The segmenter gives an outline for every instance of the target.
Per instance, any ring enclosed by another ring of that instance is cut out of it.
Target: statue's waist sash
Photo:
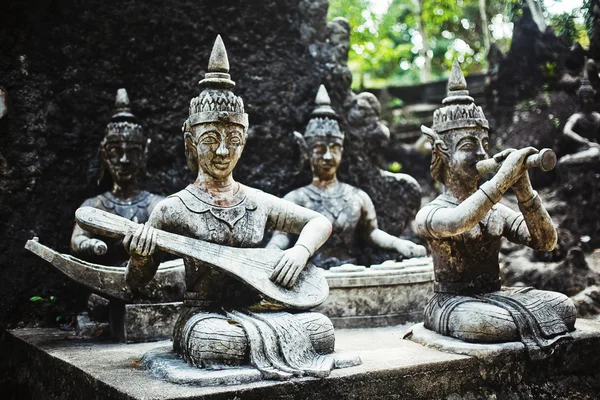
[[[501,288],[501,279],[493,280],[479,280],[475,280],[470,282],[446,282],[434,281],[434,292],[438,293],[459,294],[464,294],[487,293],[500,290]]]

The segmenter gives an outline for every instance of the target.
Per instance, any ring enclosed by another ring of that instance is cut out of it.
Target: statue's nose
[[[221,141],[218,148],[217,149],[216,154],[219,155],[223,156],[228,154],[227,148],[224,141]]]
[[[324,153],[323,158],[323,159],[327,160],[331,160],[332,158],[331,152],[330,151],[328,146],[326,149],[325,155]]]

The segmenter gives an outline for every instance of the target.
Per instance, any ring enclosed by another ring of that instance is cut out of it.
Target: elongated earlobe
[[[307,160],[308,160],[308,147],[306,141],[304,137],[300,132],[294,131],[293,133],[296,141],[300,149],[300,158],[298,168],[298,174],[301,173]]]

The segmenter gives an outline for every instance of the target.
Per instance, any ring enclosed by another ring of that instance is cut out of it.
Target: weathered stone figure
[[[533,357],[544,355],[543,351],[574,329],[576,311],[572,302],[567,296],[558,293],[527,288],[501,288],[498,257],[502,237],[535,249],[549,251],[555,247],[557,239],[555,228],[537,193],[532,189],[527,170],[527,158],[538,151],[531,147],[520,150],[506,150],[492,157],[502,165],[492,179],[477,187],[480,176],[477,163],[487,158],[488,136],[488,123],[482,111],[468,94],[466,83],[459,66],[455,60],[448,86],[448,95],[443,102],[444,106],[434,113],[433,129],[422,127],[433,143],[431,175],[444,186],[444,193],[420,210],[416,218],[417,230],[427,241],[432,251],[435,276],[434,296],[429,301],[424,314],[424,326],[441,334],[472,342],[491,342],[522,341]],[[497,202],[511,186],[517,196],[520,214]]]
[[[299,240],[294,247],[284,252],[269,278],[282,288],[292,288],[311,256],[325,241],[331,233],[331,225],[326,218],[315,212],[238,183],[233,179],[232,172],[240,157],[247,139],[248,119],[242,99],[230,91],[234,84],[229,75],[229,64],[223,41],[218,36],[210,58],[207,76],[199,83],[204,89],[190,104],[190,115],[184,124],[185,152],[189,167],[197,174],[197,179],[185,189],[160,202],[150,216],[149,222],[124,238],[124,244],[131,257],[128,267],[127,280],[131,286],[142,286],[151,279],[158,265],[160,254],[156,249],[158,232],[165,231],[212,243],[230,246],[234,259],[244,258],[242,248],[259,247],[267,228],[299,234]],[[261,293],[210,264],[191,257],[184,257],[187,289],[183,311],[174,329],[174,349],[188,362],[199,367],[219,368],[224,365],[241,365],[251,363],[268,379],[282,379],[305,374],[326,376],[333,366],[333,359],[322,354],[333,353],[334,337],[332,324],[327,317],[316,313],[293,314],[281,311],[281,307],[262,300]],[[240,259],[241,267],[247,266],[250,260]]]
[[[390,235],[378,228],[375,209],[369,196],[362,190],[337,180],[337,170],[342,158],[344,136],[339,127],[336,114],[330,105],[330,99],[325,87],[321,85],[316,96],[316,107],[308,124],[304,136],[295,132],[305,157],[309,159],[314,178],[311,184],[288,193],[284,198],[299,205],[312,209],[326,216],[333,225],[333,232],[331,237],[314,255],[311,260],[316,265],[325,269],[347,263],[356,263],[355,244],[357,237],[361,236],[374,244],[384,249],[396,250],[405,257],[425,256],[426,252],[424,247]],[[273,236],[267,247],[285,249],[291,245],[291,234],[277,231]],[[357,99],[355,114],[366,114],[360,110],[365,108],[369,111],[373,108],[369,96],[363,94]],[[377,115],[371,115],[372,119],[379,120]]]
[[[116,98],[116,112],[112,117],[106,128],[106,134],[100,145],[100,155],[102,160],[101,181],[108,170],[112,181],[112,189],[95,197],[86,200],[81,206],[92,206],[123,217],[135,222],[143,223],[147,221],[154,207],[164,197],[141,190],[139,183],[139,174],[145,170],[147,150],[151,140],[144,136],[143,129],[135,116],[131,113],[129,99],[125,89],[119,89]],[[75,224],[71,240],[71,248],[73,253],[87,260],[101,263],[107,265],[120,266],[128,260],[129,256],[122,246],[122,240],[116,239],[99,238]]]
[[[567,121],[563,130],[565,137],[578,146],[576,153],[566,155],[561,158],[560,164],[576,164],[594,162],[600,162],[600,143],[598,143],[600,138],[600,113],[594,111],[594,101],[596,93],[591,84],[588,78],[588,69],[595,69],[587,66],[595,61],[588,60],[580,87],[577,92],[581,107],[581,111],[571,116]]]

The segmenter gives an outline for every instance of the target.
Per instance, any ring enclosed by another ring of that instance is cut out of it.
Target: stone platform
[[[363,365],[333,371],[329,377],[323,379],[305,378],[282,382],[266,381],[227,387],[197,387],[171,384],[151,377],[140,365],[141,358],[147,351],[169,345],[168,341],[151,343],[127,344],[108,342],[92,342],[74,338],[73,333],[46,329],[28,329],[7,331],[1,343],[0,386],[9,399],[234,399],[404,399],[457,399],[502,398],[595,399],[600,392],[600,323],[581,319],[577,324],[578,331],[570,345],[558,350],[550,359],[533,363],[523,356],[523,351],[513,347],[508,358],[481,357],[481,353],[475,356],[445,353],[402,338],[409,326],[345,330],[337,331],[336,351],[342,354],[358,354],[362,359]],[[488,350],[497,355],[498,348],[493,346]]]

